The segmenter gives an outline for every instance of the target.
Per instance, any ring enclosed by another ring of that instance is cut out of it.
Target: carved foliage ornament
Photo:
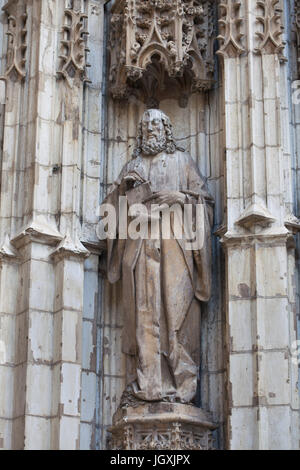
[[[278,54],[280,60],[285,61],[286,59],[283,54],[285,43],[282,39],[282,36],[284,29],[282,22],[282,10],[279,5],[281,1],[277,0],[258,0],[257,5],[262,13],[257,16],[257,20],[262,26],[262,31],[257,32],[256,35],[259,39],[259,44],[255,51],[256,53],[267,54]]]
[[[89,34],[86,28],[86,24],[88,16],[79,10],[70,7],[65,9],[65,23],[63,26],[63,38],[61,41],[61,46],[62,52],[60,56],[61,62],[60,70],[59,70],[58,75],[66,80],[71,87],[74,81],[90,82],[87,77],[87,67],[91,67],[86,61],[86,57],[89,50],[86,44],[86,38]]]
[[[234,0],[225,0],[220,3],[220,17],[219,22],[220,34],[218,38],[221,44],[219,51],[217,53],[222,56],[228,58],[232,58],[237,57],[242,54],[245,50],[242,45],[241,41],[244,35],[241,31],[243,20],[240,16],[240,12],[241,2]]]
[[[110,33],[110,51],[111,61],[109,82],[112,94],[116,98],[125,98],[133,88],[138,88],[139,81],[150,75],[159,88],[161,80],[167,77],[174,81],[184,77],[186,72],[192,77],[188,92],[198,90],[208,89],[212,85],[214,65],[213,58],[213,18],[212,11],[214,2],[199,0],[117,0],[112,10]],[[150,70],[154,65],[154,70]]]
[[[21,80],[25,77],[26,73],[25,67],[26,63],[27,37],[27,31],[26,26],[27,22],[26,3],[27,2],[15,0],[7,3],[3,8],[3,9],[7,15],[8,21],[7,33],[8,38],[7,53],[6,68],[4,76],[0,78],[2,79],[10,78],[15,81]]]

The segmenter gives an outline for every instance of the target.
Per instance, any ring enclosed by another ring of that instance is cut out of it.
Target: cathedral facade
[[[0,449],[12,450],[195,449],[246,450],[299,449],[300,434],[299,409],[300,319],[299,315],[300,145],[300,0],[0,0]],[[180,244],[164,243],[159,234],[153,242],[122,243],[121,231],[113,242],[101,239],[99,224],[103,202],[119,207],[116,197],[138,198],[144,190],[143,202],[155,197],[162,203],[203,207],[198,223],[202,244],[187,253]]]

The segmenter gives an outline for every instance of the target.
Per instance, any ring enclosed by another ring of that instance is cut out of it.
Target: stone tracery
[[[7,49],[7,61],[5,74],[3,78],[11,78],[14,80],[21,80],[25,78],[26,74],[26,70],[25,68],[26,62],[27,40],[26,42],[27,32],[27,28],[26,26],[27,20],[26,3],[14,1],[7,4],[4,9],[7,16],[8,28],[6,34],[8,38]]]
[[[213,85],[214,62],[213,57],[214,27],[213,2],[197,0],[165,0],[157,1],[131,0],[124,2],[118,1],[112,11],[111,23],[110,42],[111,59],[109,80],[112,96],[118,99],[127,97],[131,93],[137,93],[137,89],[141,90],[146,101],[152,98],[159,100],[161,96],[167,93],[167,88],[175,89],[178,97],[178,89],[182,89],[181,95],[187,97],[193,92],[207,90]],[[153,97],[153,87],[157,90]],[[172,86],[166,86],[171,81]]]

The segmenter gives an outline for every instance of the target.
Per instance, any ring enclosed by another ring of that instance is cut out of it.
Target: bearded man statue
[[[201,218],[195,221],[203,234],[201,245],[191,249],[187,248],[184,238],[178,239],[174,236],[164,239],[160,225],[156,238],[116,238],[107,240],[107,274],[109,282],[114,283],[122,279],[122,301],[124,314],[123,341],[123,351],[127,356],[126,387],[122,400],[123,404],[130,403],[134,400],[143,402],[164,401],[191,404],[196,394],[198,373],[200,361],[200,336],[201,302],[208,302],[211,295],[211,231],[213,215],[213,201],[206,188],[206,184],[191,156],[176,145],[170,120],[161,110],[150,109],[145,112],[138,129],[137,143],[132,160],[126,164],[104,202],[113,206],[119,218],[119,198],[129,194],[131,190],[147,183],[151,189],[151,202],[166,207],[177,205],[183,210],[186,205],[202,205]]]

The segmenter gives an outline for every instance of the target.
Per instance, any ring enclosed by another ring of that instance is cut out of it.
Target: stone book
[[[153,195],[150,182],[146,182],[141,184],[140,184],[135,187],[132,189],[126,192],[126,194],[129,206],[130,207],[135,204],[140,204],[144,203],[144,201],[148,199]],[[149,203],[147,203],[147,208]]]

